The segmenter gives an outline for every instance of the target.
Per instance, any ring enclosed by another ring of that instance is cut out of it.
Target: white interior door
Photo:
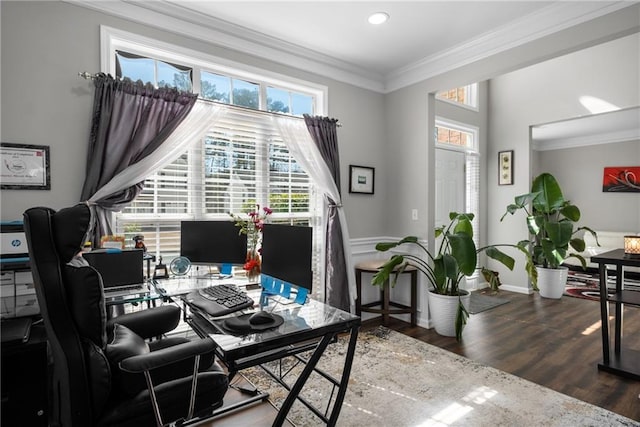
[[[435,202],[435,226],[438,227],[449,223],[449,213],[453,211],[461,213],[465,211],[465,190],[466,186],[465,173],[465,155],[463,152],[438,148],[435,155],[436,169]]]

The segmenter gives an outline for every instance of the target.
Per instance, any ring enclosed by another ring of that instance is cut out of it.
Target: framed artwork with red
[[[617,166],[615,167],[605,167],[603,175],[603,192],[625,192],[640,193],[640,166],[633,166],[627,167]]]

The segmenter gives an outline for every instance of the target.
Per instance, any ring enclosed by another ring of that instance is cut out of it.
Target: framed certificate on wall
[[[2,189],[37,190],[50,190],[50,155],[49,146],[29,145],[23,144],[3,143],[0,144],[0,159],[1,165],[0,180]]]

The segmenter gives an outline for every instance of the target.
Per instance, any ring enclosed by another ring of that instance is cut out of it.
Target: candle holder
[[[634,235],[628,235],[624,237],[624,249],[625,257],[630,258],[640,258],[640,236]]]

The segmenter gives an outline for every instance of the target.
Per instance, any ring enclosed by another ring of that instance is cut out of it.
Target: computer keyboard
[[[220,317],[243,309],[252,307],[254,302],[245,292],[232,285],[221,284],[206,287],[190,293],[186,296],[186,301],[190,304],[200,309],[213,317]]]

